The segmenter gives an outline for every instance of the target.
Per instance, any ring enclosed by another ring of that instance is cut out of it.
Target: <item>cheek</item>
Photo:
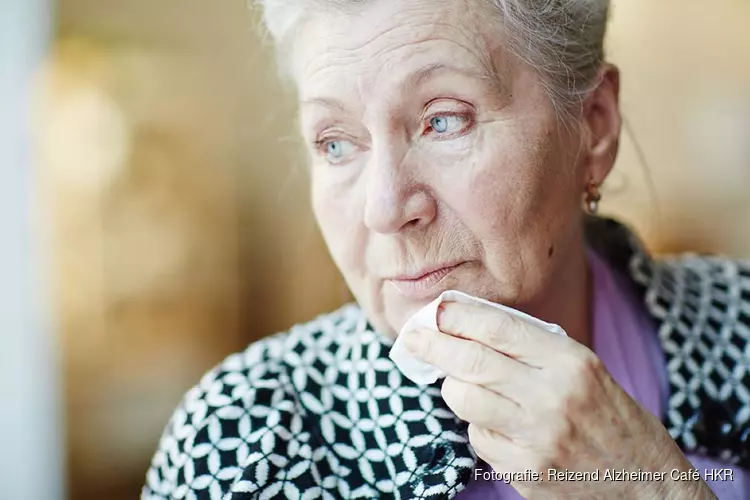
[[[313,212],[318,225],[332,257],[340,269],[345,273],[354,267],[360,265],[357,256],[363,254],[364,236],[361,230],[361,211],[355,203],[356,193],[350,188],[343,187],[328,176],[313,172],[312,177],[311,195]]]
[[[334,213],[331,209],[330,204],[330,198],[326,196],[324,187],[313,173],[312,174],[310,194],[311,192],[311,202],[314,216],[321,230],[324,234],[327,232],[327,228],[332,224],[331,215]]]
[[[518,226],[525,225],[539,208],[538,194],[545,177],[545,169],[539,160],[537,149],[532,144],[526,143],[524,137],[513,128],[502,126],[492,127],[482,138],[476,141],[472,154],[465,159],[460,185],[464,186],[462,196],[455,198],[468,226],[481,228],[484,235],[496,238],[517,232]]]
[[[540,226],[553,219],[572,216],[571,201],[575,199],[575,168],[572,162],[565,161],[560,142],[555,134],[549,132],[554,124],[549,121],[535,116],[514,123],[499,125],[484,139],[476,150],[476,161],[467,180],[468,190],[471,194],[467,199],[477,213],[481,213],[486,224],[491,225],[494,229],[522,233],[533,228],[538,232],[544,232]]]
[[[562,159],[557,142],[540,127],[523,126],[518,122],[512,127],[498,126],[482,140],[478,142],[459,179],[446,192],[455,213],[481,245],[491,273],[512,287],[541,282],[548,271],[550,248],[557,248],[562,245],[561,239],[577,213],[575,201],[575,175],[572,165]]]
[[[324,180],[313,175],[311,194],[313,213],[327,243],[331,244],[330,239],[335,237],[337,230],[341,225],[341,219],[344,213],[341,209],[340,204],[340,199],[336,197],[331,188]]]

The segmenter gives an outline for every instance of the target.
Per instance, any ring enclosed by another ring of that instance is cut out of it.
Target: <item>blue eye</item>
[[[437,116],[430,119],[430,124],[431,128],[436,132],[443,133],[447,131],[449,126],[448,121],[448,116]]]
[[[325,157],[326,161],[332,164],[340,163],[347,159],[347,157],[353,153],[355,148],[354,144],[350,141],[338,139],[333,139],[329,140],[324,140],[319,142],[320,154]]]
[[[338,158],[342,155],[342,146],[340,141],[331,141],[327,143],[327,153],[329,157]]]
[[[429,125],[433,132],[438,134],[455,133],[462,131],[467,125],[468,118],[456,115],[438,115],[433,117],[429,121]]]

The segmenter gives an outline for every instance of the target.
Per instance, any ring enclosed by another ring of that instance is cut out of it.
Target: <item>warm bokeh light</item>
[[[316,230],[309,210],[305,166],[296,141],[293,96],[277,82],[271,50],[259,29],[259,17],[246,0],[201,1],[195,0],[61,0],[56,7],[56,36],[35,87],[33,113],[36,188],[41,202],[45,241],[49,241],[51,308],[62,348],[69,497],[77,500],[135,498],[162,429],[182,394],[211,366],[254,340],[351,300]],[[622,106],[628,125],[617,170],[604,190],[603,210],[635,225],[655,252],[696,250],[750,258],[750,30],[750,3],[745,1],[615,0],[608,49],[622,71]]]

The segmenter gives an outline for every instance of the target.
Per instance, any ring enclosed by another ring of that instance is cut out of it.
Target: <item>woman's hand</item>
[[[415,355],[448,373],[442,387],[442,396],[459,418],[469,422],[469,438],[477,454],[498,473],[522,473],[528,469],[540,473],[542,481],[513,481],[511,485],[527,498],[715,498],[703,480],[673,480],[672,470],[687,471],[693,468],[657,418],[641,407],[613,380],[598,358],[591,350],[569,338],[546,332],[502,311],[455,303],[444,303],[438,316],[439,333],[431,330],[406,332],[406,345]],[[606,469],[614,471],[665,473],[662,481],[604,481]],[[550,480],[549,470],[577,472],[599,472],[599,481]]]

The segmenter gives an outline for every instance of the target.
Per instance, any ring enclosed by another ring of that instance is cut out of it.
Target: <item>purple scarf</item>
[[[588,252],[593,284],[593,348],[613,377],[627,393],[655,415],[662,417],[668,395],[666,369],[654,327],[644,307],[638,300],[627,293],[627,285],[623,278],[618,276],[593,252]],[[689,454],[688,458],[705,479],[720,500],[750,500],[750,471],[728,465],[719,461]],[[456,500],[510,500],[522,498],[511,486],[499,481],[472,480],[466,488],[456,496]],[[733,480],[707,477],[704,472],[713,469],[729,469],[733,471]],[[477,468],[492,470],[487,464],[480,463]]]

